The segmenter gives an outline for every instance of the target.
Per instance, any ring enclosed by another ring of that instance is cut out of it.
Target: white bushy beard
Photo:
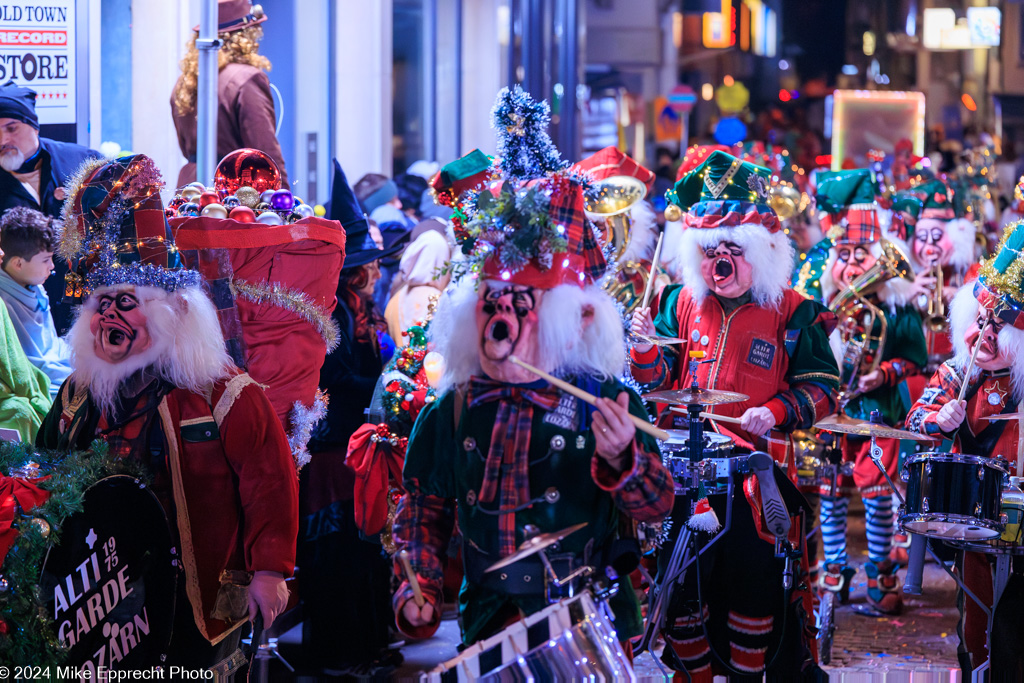
[[[20,168],[24,163],[26,159],[25,154],[18,148],[14,147],[0,154],[0,167],[9,172],[13,172]]]
[[[215,307],[199,288],[181,289],[172,294],[156,287],[136,286],[134,292],[147,319],[147,328],[151,341],[149,348],[118,363],[111,363],[99,357],[94,349],[95,337],[90,328],[91,320],[98,306],[100,294],[128,289],[127,285],[99,288],[83,305],[68,335],[76,384],[88,387],[90,395],[103,412],[110,412],[117,404],[123,384],[127,379],[143,369],[152,368],[153,374],[177,387],[200,393],[225,376],[232,364],[226,350]]]
[[[541,369],[557,375],[587,375],[604,379],[620,376],[625,369],[625,348],[622,335],[622,323],[614,302],[609,295],[596,285],[581,288],[575,285],[565,284],[546,291],[537,310],[538,322],[534,341],[542,351],[537,363]],[[437,390],[442,392],[468,381],[472,375],[482,374],[478,348],[467,331],[477,334],[476,319],[477,292],[470,278],[465,278],[442,295],[428,332],[433,348],[445,358],[445,370]]]

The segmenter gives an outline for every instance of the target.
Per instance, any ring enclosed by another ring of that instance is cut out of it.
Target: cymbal
[[[1024,418],[1024,412],[1015,412],[1017,413],[999,414],[991,415],[984,418],[991,421],[995,421],[1010,420],[1015,419]]]
[[[682,338],[662,336],[660,335],[651,335],[651,336],[633,333],[633,337],[645,343],[648,343],[657,346],[667,346],[685,343],[687,340]]]
[[[882,424],[877,424],[842,416],[832,416],[814,424],[814,428],[835,433],[842,433],[855,436],[921,441],[932,441],[932,437],[909,431],[899,429]]]
[[[673,405],[696,405],[709,406],[740,402],[749,400],[749,396],[740,393],[707,389],[689,389],[667,390],[648,393],[642,396],[646,400]]]
[[[582,522],[558,531],[539,534],[523,542],[519,547],[517,551],[493,564],[485,570],[485,573],[497,570],[529,557],[554,544],[571,534],[587,526],[588,522]]]

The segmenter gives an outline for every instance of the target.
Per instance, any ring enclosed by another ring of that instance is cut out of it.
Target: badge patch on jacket
[[[543,422],[570,431],[577,431],[576,426],[577,416],[576,411],[577,399],[571,395],[563,392],[560,397],[559,403],[553,410],[546,413],[543,418]]]
[[[768,370],[771,368],[776,350],[775,346],[766,341],[758,339],[753,339],[750,350],[748,354],[747,362],[761,368]]]

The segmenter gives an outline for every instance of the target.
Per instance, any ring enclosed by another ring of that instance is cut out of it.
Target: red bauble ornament
[[[246,186],[254,188],[259,193],[269,190],[275,191],[281,188],[281,175],[276,163],[264,152],[249,148],[243,148],[230,153],[223,158],[215,171],[214,184],[217,191],[223,196],[235,194],[240,187]]]
[[[255,212],[250,208],[245,206],[237,206],[229,212],[228,217],[233,220],[244,223],[254,223],[256,220]]]
[[[201,193],[199,199],[199,203],[201,208],[211,204],[220,202],[220,197],[217,192],[208,191]]]
[[[0,618],[0,635],[8,635],[9,631],[9,627],[7,621]]]

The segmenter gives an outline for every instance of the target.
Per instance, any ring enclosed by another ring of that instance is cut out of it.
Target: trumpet
[[[840,385],[839,406],[841,411],[853,398],[859,395],[858,386],[860,377],[875,371],[880,366],[887,332],[887,321],[883,311],[869,299],[869,295],[877,291],[888,281],[896,277],[913,281],[913,271],[908,258],[896,244],[883,239],[881,243],[882,253],[874,265],[854,280],[848,287],[837,294],[828,307],[839,317],[839,328],[843,349],[840,365]]]
[[[935,281],[934,287],[928,300],[926,317],[924,322],[928,330],[932,332],[945,332],[948,327],[946,306],[944,301],[943,292],[944,287],[943,272],[941,264],[935,264],[932,269],[934,273]]]

